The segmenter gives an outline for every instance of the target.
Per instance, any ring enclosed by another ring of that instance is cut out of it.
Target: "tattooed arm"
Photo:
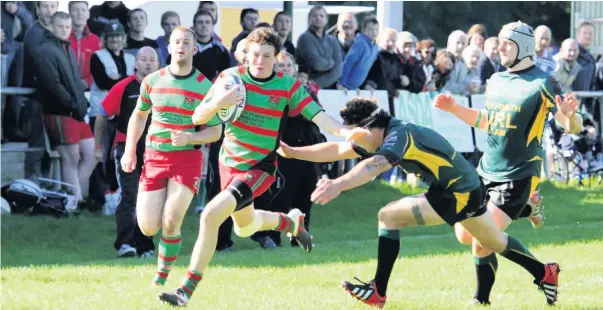
[[[393,167],[392,165],[383,155],[376,155],[363,161],[357,165],[350,171],[344,175],[335,180],[343,191],[345,191],[362,185],[370,181],[381,173]]]

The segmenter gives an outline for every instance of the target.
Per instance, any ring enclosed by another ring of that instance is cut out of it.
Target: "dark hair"
[[[279,11],[275,16],[273,20],[273,24],[275,24],[278,17],[283,16],[283,15],[288,17],[291,18],[290,14],[288,12],[284,11]]]
[[[71,17],[68,13],[61,11],[57,11],[53,16],[52,18],[53,24],[55,20],[58,19],[66,20],[71,19]]]
[[[42,2],[43,1],[36,1],[36,8],[40,8],[39,7]],[[60,4],[60,1],[54,1],[57,2],[57,8]]]
[[[252,14],[252,13],[256,14],[260,15],[259,14],[258,10],[257,10],[253,8],[246,8],[242,10],[240,16],[240,22],[243,22],[244,19],[247,14]]]
[[[127,17],[127,21],[129,22],[131,21],[131,17],[134,13],[139,12],[143,12],[146,18],[148,19],[147,12],[140,8],[136,8],[128,12]]]
[[[275,51],[275,56],[278,55],[281,49],[282,43],[278,34],[275,30],[269,27],[262,27],[254,29],[248,36],[247,39],[248,44],[255,43],[262,45],[269,45],[274,47]]]
[[[317,4],[319,5],[314,5],[310,10],[308,14],[308,20],[309,20],[313,12],[320,10],[323,10],[327,16],[327,20],[328,18],[328,13],[323,5]]]
[[[584,21],[580,23],[578,27],[578,31],[579,31],[583,28],[589,26],[594,28],[594,24],[588,21]]]
[[[179,22],[180,22],[180,18],[179,14],[173,11],[165,11],[161,16],[161,24],[162,26],[165,21],[165,20],[171,17],[177,17]]]
[[[72,5],[79,3],[83,3],[88,7],[89,5],[87,1],[69,1],[68,6],[68,10],[70,11],[72,7]]]
[[[216,3],[213,1],[200,1],[198,8],[198,10],[201,10],[203,5],[208,4],[214,5],[215,7]]]
[[[362,24],[362,28],[363,32],[368,26],[369,25],[374,24],[379,25],[379,23],[376,17],[372,16],[371,16],[364,18]]]
[[[258,23],[254,29],[260,28],[263,27],[271,27],[271,25],[269,23],[265,22],[261,22],[259,23]]]
[[[205,10],[200,10],[196,12],[193,18],[193,26],[195,25],[196,19],[200,16],[209,16],[212,21],[212,24],[215,24],[215,21],[213,17],[210,12],[209,12]]]
[[[376,101],[376,100],[368,98],[354,98],[346,103],[345,107],[340,111],[340,115],[344,121],[344,125],[350,125],[363,126],[368,123],[368,128],[386,128],[391,118],[391,117],[387,112],[380,109]],[[373,115],[374,112],[379,109],[380,111]]]

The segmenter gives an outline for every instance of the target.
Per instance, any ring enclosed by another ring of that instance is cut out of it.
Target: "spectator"
[[[497,37],[490,37],[485,41],[484,46],[484,51],[485,57],[481,60],[480,69],[480,73],[482,85],[486,84],[488,79],[495,73],[499,71],[500,65],[500,58],[498,52],[498,47],[499,43]]]
[[[207,11],[212,15],[214,22],[214,28],[218,21],[218,9],[216,3],[213,1],[200,1],[199,5],[198,10],[202,10]],[[223,42],[222,38],[220,37],[214,32],[212,36],[216,40],[221,43]]]
[[[248,50],[248,46],[247,39],[242,39],[237,45],[234,55],[237,62],[237,65],[245,65],[247,61],[246,56]]]
[[[417,47],[417,51],[420,57],[422,63],[422,67],[426,78],[425,83],[425,87],[431,81],[432,75],[435,69],[434,66],[434,62],[437,50],[436,44],[433,40],[427,39],[429,40],[422,40],[418,42]]]
[[[453,55],[455,59],[454,67],[450,75],[447,85],[445,87],[446,91],[456,94],[464,94],[467,88],[467,67],[462,58],[462,53],[467,46],[467,37],[465,33],[460,30],[455,30],[449,35],[447,45],[447,51]]]
[[[133,10],[128,13],[128,31],[127,44],[126,42],[127,49],[139,49],[145,46],[149,46],[154,48],[158,48],[157,42],[151,39],[144,36],[145,30],[148,24],[147,15],[145,11],[138,8]]]
[[[399,96],[399,91],[402,87],[400,78],[403,74],[402,65],[396,52],[396,46],[397,34],[395,30],[391,28],[386,28],[381,31],[379,38],[379,46],[380,50],[377,58],[371,68],[364,87],[369,90],[373,90],[378,89],[387,91],[389,100],[389,111],[391,115],[395,115],[395,110],[393,98]]]
[[[587,91],[592,89],[595,72],[596,62],[594,57],[590,52],[595,36],[594,27],[592,23],[588,22],[582,22],[579,26],[577,32],[577,40],[579,44],[579,56],[577,60],[582,67],[582,69],[576,78],[573,84],[573,90],[578,91]]]
[[[104,4],[92,6],[90,10],[90,17],[88,21],[88,27],[96,36],[101,36],[107,24],[111,23],[118,22],[126,27],[125,30],[127,33],[128,14],[130,10],[120,1],[106,1],[102,3]]]
[[[156,40],[160,53],[159,57],[162,63],[167,63],[166,60],[169,55],[168,49],[169,41],[170,36],[172,31],[177,27],[181,25],[180,18],[177,12],[171,11],[167,11],[162,14],[161,19],[161,26],[164,32],[164,36],[159,36]]]
[[[536,28],[534,32],[535,40],[535,65],[544,71],[552,75],[555,69],[555,64],[549,51],[549,47],[551,42],[552,34],[551,29],[544,25],[541,25]]]
[[[485,89],[484,85],[483,87],[479,68],[479,64],[482,53],[478,46],[474,45],[469,45],[463,52],[463,62],[467,66],[466,87],[465,94],[468,95],[483,93]]]
[[[416,38],[411,32],[400,32],[397,37],[396,46],[400,62],[402,66],[402,75],[400,78],[402,89],[410,92],[417,93],[422,91],[424,87],[426,79],[422,64],[419,60],[412,55],[416,48]]]
[[[426,87],[428,91],[442,91],[450,78],[450,74],[454,68],[455,64],[455,58],[453,54],[444,49],[437,52],[434,63],[435,70],[434,70],[431,81]]]
[[[283,43],[281,50],[285,50],[292,55],[295,55],[295,48],[293,44],[288,37],[292,29],[292,21],[291,17],[288,13],[284,11],[280,11],[275,15],[273,23],[273,27],[278,34],[281,39]]]
[[[231,60],[230,55],[226,47],[221,43],[213,38],[213,17],[208,11],[199,11],[195,13],[193,27],[197,37],[198,52],[193,57],[193,66],[203,74],[207,78],[212,81],[217,77],[220,72],[227,69],[231,66]],[[171,54],[165,62],[170,63],[171,59]]]
[[[31,14],[25,7],[21,1],[3,1],[1,9],[1,28],[4,34],[4,38],[2,44],[2,54],[9,54],[10,49],[13,47],[13,41],[22,41],[22,40],[26,31],[34,22]]]
[[[256,26],[259,22],[259,14],[257,10],[252,8],[246,8],[241,11],[240,18],[240,23],[242,30],[233,40],[231,46],[231,54],[233,55],[239,41],[247,37],[250,32],[255,29]]]
[[[50,34],[52,27],[52,22],[53,16],[57,11],[58,5],[58,1],[38,1],[36,4],[36,13],[39,19],[26,31],[24,39],[24,82],[23,80],[24,87],[35,87],[36,85],[34,81],[37,73],[32,68],[31,64],[34,62],[33,55],[35,55],[45,38]]]
[[[468,44],[477,46],[480,50],[484,51],[484,45],[485,41],[488,36],[487,31],[484,25],[482,24],[475,24],[469,29],[467,34],[468,38]]]
[[[342,50],[342,58],[345,57],[354,42],[356,35],[359,31],[358,30],[358,22],[354,14],[350,12],[341,12],[338,17],[336,37],[339,43]]]
[[[52,20],[52,32],[46,33],[46,38],[35,54],[33,66],[37,72],[38,91],[36,95],[43,108],[45,124],[52,142],[61,157],[61,173],[63,182],[75,185],[76,187],[74,194],[80,202],[83,202],[82,188],[87,188],[87,183],[96,163],[94,155],[94,141],[91,130],[84,120],[87,107],[87,101],[84,95],[84,90],[74,54],[70,48],[68,39],[71,32],[71,18],[66,12],[56,12]]]
[[[73,25],[72,26],[73,30],[69,38],[71,44],[71,48],[74,50],[80,71],[82,82],[86,89],[91,87],[93,78],[90,72],[90,59],[92,54],[101,48],[101,43],[99,38],[95,34],[91,33],[87,25],[87,23],[89,16],[88,3],[85,1],[70,1],[68,6]]]
[[[118,258],[138,256],[151,258],[155,248],[152,237],[148,237],[143,234],[137,224],[136,216],[136,205],[139,179],[142,172],[142,166],[144,161],[145,139],[151,120],[149,119],[136,149],[137,157],[137,165],[132,173],[125,173],[119,163],[124,153],[128,124],[130,117],[135,109],[140,92],[141,82],[148,75],[159,69],[159,60],[156,51],[149,47],[142,47],[136,55],[136,74],[123,79],[112,88],[102,102],[103,112],[98,115],[95,125],[95,136],[96,150],[95,155],[98,161],[103,158],[101,150],[103,138],[101,133],[105,132],[106,119],[115,117],[117,124],[117,130],[114,142],[115,150],[115,159],[122,191],[122,198],[117,207],[115,214],[117,233],[114,245]]]
[[[368,74],[370,69],[378,55],[379,49],[375,41],[378,35],[379,28],[379,24],[376,18],[372,17],[364,18],[362,28],[362,32],[357,34],[353,44],[346,55],[343,64],[342,74],[337,85],[337,89],[352,90],[358,90],[365,80]]]
[[[599,61],[597,62],[596,69],[595,86],[595,90],[603,90],[603,57],[599,56]]]
[[[307,73],[310,80],[314,81],[323,89],[328,88],[333,89],[342,72],[342,53],[337,39],[330,35],[326,34],[327,19],[328,15],[325,8],[320,5],[314,5],[309,13],[309,29],[300,35],[297,44],[297,53],[296,57],[299,65],[299,71],[303,73]]]
[[[572,91],[572,84],[583,67],[576,61],[579,55],[579,49],[578,42],[575,40],[570,38],[563,41],[561,48],[559,53],[553,57],[555,64],[555,68],[554,75],[565,93]]]

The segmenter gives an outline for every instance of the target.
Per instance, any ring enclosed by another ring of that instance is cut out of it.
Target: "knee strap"
[[[252,222],[248,225],[244,227],[239,227],[235,222],[234,228],[234,232],[240,237],[248,237],[252,235],[258,231],[261,227],[263,223],[262,217],[257,214],[257,210],[253,212],[253,217]]]
[[[252,204],[253,200],[253,193],[251,189],[247,184],[240,180],[236,179],[225,189],[232,194],[236,201],[236,206],[235,211],[238,211]]]

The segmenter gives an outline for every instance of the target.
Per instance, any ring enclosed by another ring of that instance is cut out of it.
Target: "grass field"
[[[256,243],[235,237],[235,252],[217,253],[189,305],[189,309],[368,309],[347,296],[338,286],[342,279],[350,280],[355,276],[367,281],[373,277],[376,264],[376,213],[381,206],[404,195],[420,191],[407,188],[393,188],[380,184],[371,184],[346,194],[327,206],[315,206],[312,215],[312,230],[316,246],[311,255],[288,247],[270,251],[260,250]],[[43,217],[8,216],[2,218],[1,236],[2,246],[2,309],[161,309],[168,308],[155,299],[162,290],[148,287],[155,268],[155,259],[138,259],[116,260],[113,247],[114,220],[100,216],[87,214],[77,218],[59,220]],[[603,188],[583,189],[544,184],[542,190],[547,220],[543,228],[534,230],[526,219],[515,223],[508,231],[529,246],[535,255],[545,261],[555,260],[562,266],[560,299],[557,309],[603,309]],[[412,228],[402,232],[401,251],[389,287],[387,309],[463,309],[473,295],[475,283],[474,267],[469,249],[457,243],[449,226]],[[531,282],[530,274],[501,257],[500,266],[492,296],[493,309],[544,309],[545,297]],[[173,289],[180,281],[189,260],[198,225],[196,218],[192,213],[185,221],[182,234],[184,241],[182,251],[165,289]]]

